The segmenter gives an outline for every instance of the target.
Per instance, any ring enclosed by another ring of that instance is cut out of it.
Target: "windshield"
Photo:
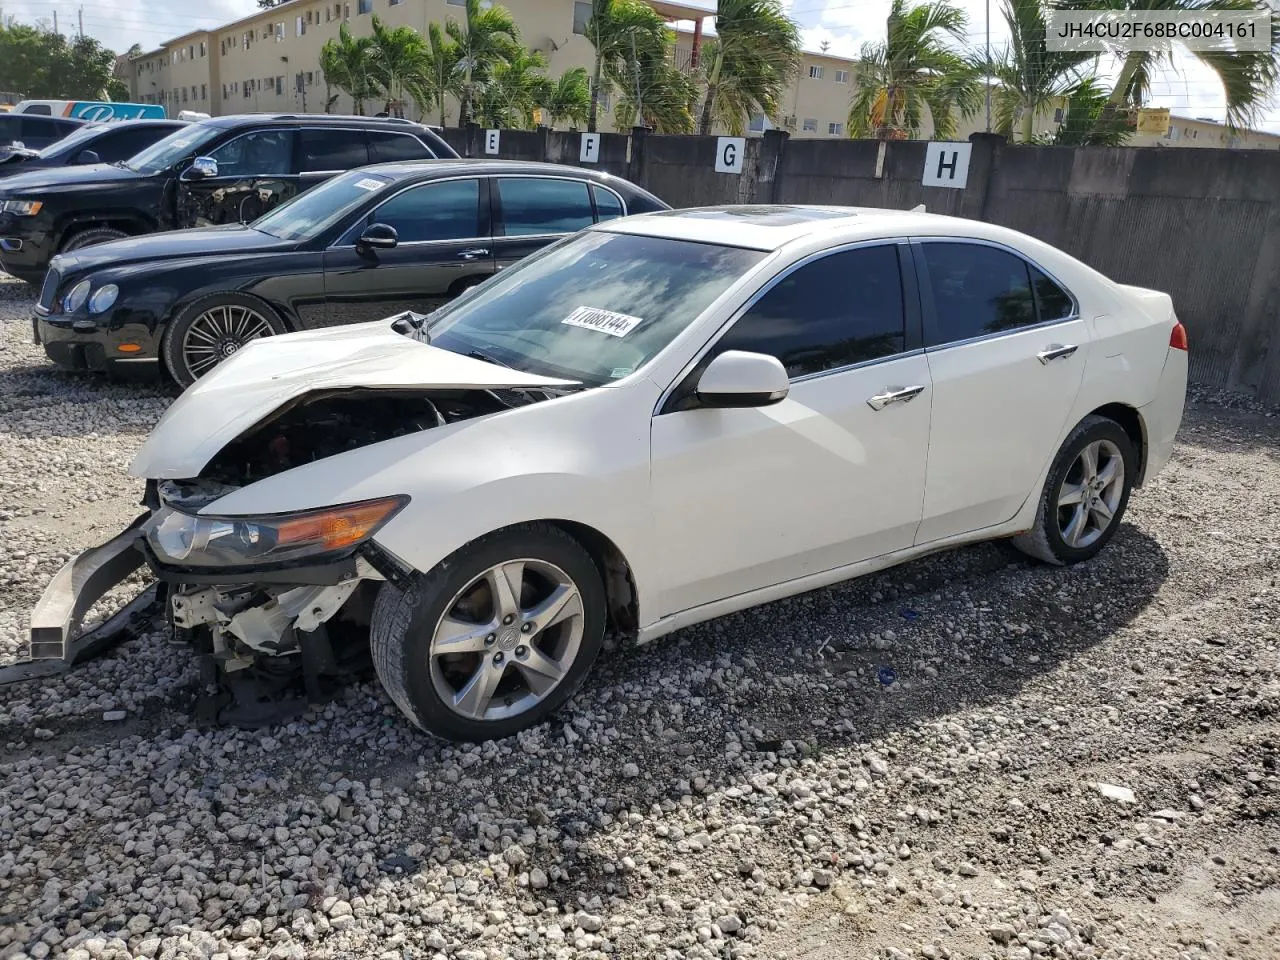
[[[187,157],[196,155],[198,151],[222,133],[224,128],[204,123],[193,123],[158,141],[126,161],[125,166],[137,172],[152,174],[162,172]]]
[[[431,315],[425,327],[433,345],[462,354],[476,353],[519,370],[579,381],[595,387],[628,375],[651,359],[733,283],[767,254],[757,251],[687,241],[595,231],[578,234],[513,267]]]
[[[38,151],[38,157],[42,159],[49,159],[61,155],[66,151],[74,152],[81,144],[94,139],[101,133],[102,127],[96,124],[91,124],[78,128],[54,143],[49,145]]]
[[[316,235],[392,181],[385,176],[358,171],[353,171],[336,176],[274,208],[250,225],[256,230],[285,240],[297,240]]]

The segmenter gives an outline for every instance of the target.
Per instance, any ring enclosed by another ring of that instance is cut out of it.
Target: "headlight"
[[[305,558],[313,559],[347,551],[366,541],[408,502],[408,496],[381,499],[295,513],[266,515],[257,517],[207,517],[184,513],[167,506],[161,508],[146,524],[146,538],[151,547],[162,560],[185,566],[212,567],[240,567],[252,565],[278,565]]]
[[[42,210],[43,202],[36,200],[9,200],[0,202],[0,212],[10,213],[19,216],[34,216]]]
[[[100,314],[110,308],[118,298],[119,291],[117,286],[113,284],[107,284],[98,289],[88,300],[88,309],[91,314]]]
[[[69,314],[76,312],[84,305],[88,298],[91,288],[91,282],[86,279],[75,285],[65,296],[62,301],[62,313]]]

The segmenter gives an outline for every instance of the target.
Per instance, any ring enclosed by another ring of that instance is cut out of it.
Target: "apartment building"
[[[319,51],[327,39],[336,38],[344,22],[356,37],[371,34],[373,14],[388,26],[409,26],[425,34],[430,23],[463,18],[464,0],[292,0],[213,30],[189,33],[135,59],[130,82],[132,95],[142,102],[163,104],[172,116],[185,109],[221,114],[290,111],[323,112],[330,96],[337,96],[332,112],[352,113],[354,106],[345,94],[326,88],[319,64]],[[595,52],[584,34],[592,5],[581,0],[502,0],[521,29],[521,40],[529,49],[541,51],[548,59],[548,75],[553,78],[574,67],[592,68]],[[653,0],[652,6],[672,21],[691,20],[698,22],[711,11],[696,1]],[[450,122],[457,122],[457,103],[448,109]],[[364,105],[370,112],[381,109],[381,104],[370,102]],[[612,109],[607,97],[603,113]]]
[[[1280,134],[1252,130],[1232,131],[1223,123],[1209,118],[1195,118],[1176,115],[1170,115],[1170,124],[1165,134],[1136,134],[1128,140],[1128,145],[1192,148],[1220,148],[1279,150],[1280,146]]]

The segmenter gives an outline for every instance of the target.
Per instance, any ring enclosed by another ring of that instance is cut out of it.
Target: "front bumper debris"
[[[89,631],[80,632],[82,619],[92,606],[108,592],[142,566],[145,558],[139,547],[143,524],[150,514],[142,514],[121,533],[107,542],[80,554],[64,565],[49,583],[32,613],[26,659],[0,668],[0,684],[54,675],[101,654],[128,637],[141,622],[150,618],[165,592],[164,584],[154,583],[101,624]]]

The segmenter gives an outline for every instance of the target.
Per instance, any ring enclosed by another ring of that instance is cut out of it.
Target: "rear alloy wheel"
[[[1086,560],[1097,554],[1115,533],[1126,509],[1137,467],[1137,460],[1131,440],[1117,422],[1092,414],[1078,425],[1061,448],[1047,479],[1033,529],[1013,539],[1013,544],[1026,553],[1053,564],[1071,564]]]
[[[579,686],[602,645],[605,619],[604,590],[593,560],[579,544],[558,528],[537,523],[480,539],[405,588],[384,584],[375,608],[370,638],[378,676],[399,707],[420,727],[449,739],[476,741],[507,736],[539,721],[565,702]]]
[[[165,364],[174,378],[184,389],[254,340],[286,332],[284,324],[272,310],[255,298],[236,294],[225,294],[204,299],[187,308],[166,331],[163,346]]]

